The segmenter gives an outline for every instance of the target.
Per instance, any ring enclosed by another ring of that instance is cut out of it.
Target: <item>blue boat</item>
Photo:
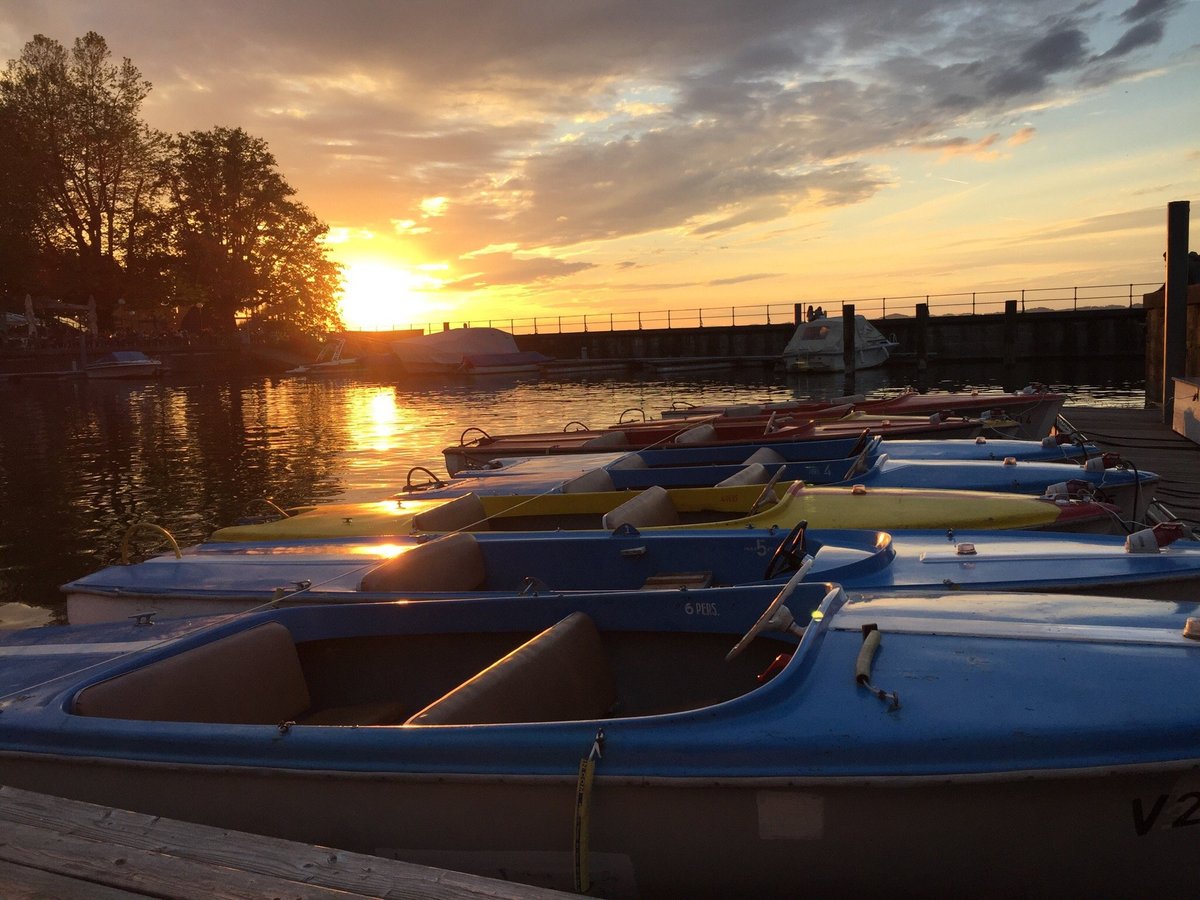
[[[840,582],[849,589],[917,592],[942,589],[1076,592],[1175,599],[1200,597],[1200,541],[1179,538],[1187,529],[1165,523],[1129,536],[1022,531],[868,530],[811,530],[801,524],[786,534],[777,528],[694,531],[639,531],[627,523],[610,531],[452,533],[427,540],[420,537],[303,540],[289,543],[247,542],[207,543],[132,565],[111,566],[64,585],[70,622],[84,624],[155,612],[169,616],[241,611],[270,603],[304,604],[456,597],[475,594],[499,598],[521,592],[546,596],[595,591],[668,592],[686,589],[699,596],[710,587],[782,583],[800,566],[811,580]]]
[[[890,597],[848,596],[834,584],[799,584],[792,593],[710,592],[700,604],[690,592],[580,597],[551,596],[290,608],[226,618],[23,631],[0,638],[0,783],[175,818],[609,897],[824,896],[1187,897],[1195,895],[1196,773],[1200,767],[1200,692],[1188,689],[1200,665],[1197,604],[1073,596],[948,593]]]
[[[1153,472],[1143,471],[1109,456],[1092,457],[1085,463],[1020,460],[1010,454],[999,459],[917,458],[895,459],[880,450],[883,445],[877,440],[867,442],[856,456],[806,461],[789,461],[772,447],[761,447],[737,463],[670,463],[672,451],[662,451],[662,457],[651,452],[625,454],[608,459],[588,455],[588,465],[554,461],[540,463],[534,459],[490,470],[476,470],[476,477],[456,477],[447,481],[433,480],[397,496],[420,492],[424,496],[456,497],[471,492],[478,494],[526,494],[539,492],[641,490],[653,486],[680,488],[739,483],[746,469],[756,464],[766,472],[761,480],[776,475],[781,482],[800,481],[817,486],[849,486],[860,484],[875,488],[911,488],[1031,494],[1093,494],[1096,499],[1117,505],[1125,521],[1144,522],[1160,476]]]

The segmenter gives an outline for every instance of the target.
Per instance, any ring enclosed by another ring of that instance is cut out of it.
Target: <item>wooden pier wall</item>
[[[1145,308],[1139,306],[1095,310],[1017,312],[1011,348],[1006,348],[1006,317],[1004,313],[990,314],[934,316],[927,318],[926,346],[930,357],[942,362],[999,360],[1004,359],[1143,358],[1146,352]],[[559,358],[624,359],[708,357],[760,358],[778,357],[797,326],[789,324],[743,325],[516,336],[522,350],[535,350]],[[872,322],[882,332],[900,342],[899,355],[916,353],[918,320],[914,317],[896,317]]]

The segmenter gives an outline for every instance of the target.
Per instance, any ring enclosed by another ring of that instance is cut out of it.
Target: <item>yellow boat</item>
[[[809,486],[802,482],[666,489],[657,486],[639,492],[617,491],[520,495],[481,495],[470,493],[450,500],[395,497],[373,502],[337,503],[286,510],[287,515],[274,521],[221,528],[212,535],[210,541],[276,541],[470,531],[610,530],[628,524],[640,529],[790,528],[802,520],[814,528],[883,529],[1037,529],[1111,533],[1118,515],[1114,506],[1096,502],[981,491],[924,489]]]

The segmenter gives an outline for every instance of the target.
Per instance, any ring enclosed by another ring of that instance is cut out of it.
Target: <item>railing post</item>
[[[1073,310],[1076,311],[1078,310],[1078,286],[1073,287]]]
[[[971,310],[971,314],[974,315],[976,314],[976,292],[972,292]]]
[[[667,311],[667,322],[669,331],[672,327],[671,320],[671,312],[669,308]]]
[[[702,328],[704,327],[703,317],[702,312],[702,308],[697,308],[698,315],[699,327]]]
[[[642,330],[642,315],[640,309],[638,312],[638,331]]]

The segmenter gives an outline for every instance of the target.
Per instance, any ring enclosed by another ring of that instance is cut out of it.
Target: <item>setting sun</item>
[[[339,305],[345,325],[351,330],[385,330],[418,327],[432,309],[424,293],[436,288],[439,284],[436,279],[389,263],[370,261],[346,263],[343,279],[343,291]]]

